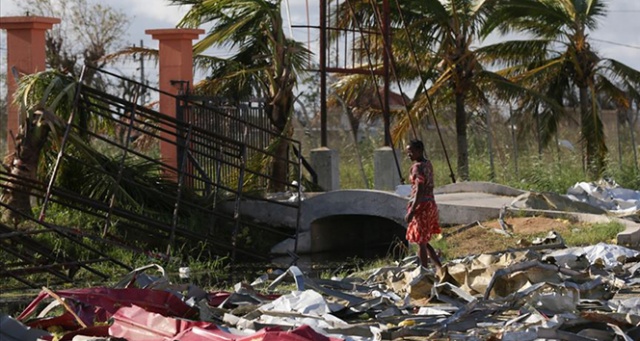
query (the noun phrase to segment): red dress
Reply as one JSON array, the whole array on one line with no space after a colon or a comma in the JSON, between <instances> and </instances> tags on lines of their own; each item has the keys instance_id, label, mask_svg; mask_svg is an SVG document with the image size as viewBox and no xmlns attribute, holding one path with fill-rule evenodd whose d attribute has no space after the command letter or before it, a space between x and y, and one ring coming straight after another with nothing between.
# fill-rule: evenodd
<instances>
[{"instance_id":1,"label":"red dress","mask_svg":"<svg viewBox=\"0 0 640 341\"><path fill-rule=\"evenodd\" d=\"M422 244L428 243L433 235L441 233L441 229L438 222L438 209L434 199L433 191L434 185L432 163L428 160L414 163L411 167L409 177L411 184L411 199L408 206L407 211L411 210L413 200L419 200L412 219L408 224L406 235L406 239L411 243ZM418 190L418 186L425 186L422 197L416 198Z\"/></svg>"}]
</instances>

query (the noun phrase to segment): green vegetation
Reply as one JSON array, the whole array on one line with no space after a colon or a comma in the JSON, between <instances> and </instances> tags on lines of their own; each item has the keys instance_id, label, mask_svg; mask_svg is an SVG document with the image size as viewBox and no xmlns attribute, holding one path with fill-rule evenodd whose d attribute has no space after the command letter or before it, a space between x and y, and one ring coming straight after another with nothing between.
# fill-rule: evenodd
<instances>
[{"instance_id":1,"label":"green vegetation","mask_svg":"<svg viewBox=\"0 0 640 341\"><path fill-rule=\"evenodd\" d=\"M132 230L122 235L122 239L127 239L127 244L116 242L113 238L109 240L97 237L104 227L104 219L70 210L63 206L57 205L52 205L47 212L47 222L53 225L59 224L71 228L65 232L70 235L75 231L81 234L77 240L87 247L81 246L67 238L60 238L58 234L30 222L25 222L21 225L22 229L41 232L31 235L40 246L53 250L52 256L60 262L79 260L87 260L108 257L134 268L154 263L162 265L169 275L177 274L180 267L188 265L193 273L206 272L207 276L217 278L217 283L228 277L228 262L225 256L213 256L205 242L193 243L183 243L178 245L170 258L165 258L166 243L160 243L157 247L153 246L153 239L142 239L131 235ZM109 286L116 283L129 270L108 261L88 264L92 268L110 278L107 282L94 273L80 269L61 268L60 272L72 275L76 283L83 283L87 286L92 286L98 283ZM21 287L20 283L8 278L2 285L4 289ZM27 277L30 281L39 282L51 275L35 274ZM83 230L95 232L82 234ZM101 255L87 248L99 251ZM1 256L5 251L0 251Z\"/></svg>"},{"instance_id":2,"label":"green vegetation","mask_svg":"<svg viewBox=\"0 0 640 341\"><path fill-rule=\"evenodd\" d=\"M503 184L518 189L542 192L552 192L563 194L571 187L579 182L587 181L580 154L568 151L546 148L541 155L532 153L531 148L521 148L518 160L518 174L514 168L514 154L506 152L495 157L494 173L491 177L491 170L486 150L482 146L471 148L470 161L470 181L485 181ZM364 188L364 183L359 158L352 143L347 142L343 145L335 145L340 152L340 161L341 187L347 189ZM640 188L640 171L633 164L633 155L630 149L624 149L623 154L623 164L613 159L608 159L608 165L605 175L609 178L614 180L622 187L631 189ZM432 143L428 152L434 166L436 188L451 183L450 172L447 163L442 154L442 147ZM357 146L360 150L364 172L369 189L373 187L373 158L372 153L378 140L364 140ZM403 150L398 147L400 168L406 178L410 163ZM508 146L509 141L504 141L503 146ZM501 140L509 138L498 135ZM618 152L616 147L613 152Z\"/></svg>"},{"instance_id":3,"label":"green vegetation","mask_svg":"<svg viewBox=\"0 0 640 341\"><path fill-rule=\"evenodd\" d=\"M624 230L624 226L619 223L613 222L611 223L604 223L594 224L585 228L573 228L568 234L563 237L568 246L583 246L596 244L602 242L607 242L615 239L616 235Z\"/></svg>"}]
</instances>

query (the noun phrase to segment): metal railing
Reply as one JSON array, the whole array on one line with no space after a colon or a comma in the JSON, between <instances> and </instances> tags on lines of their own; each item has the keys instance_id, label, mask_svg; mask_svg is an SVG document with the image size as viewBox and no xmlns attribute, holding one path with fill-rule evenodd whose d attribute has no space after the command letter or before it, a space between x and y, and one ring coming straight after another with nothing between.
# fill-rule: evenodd
<instances>
[{"instance_id":1,"label":"metal railing","mask_svg":"<svg viewBox=\"0 0 640 341\"><path fill-rule=\"evenodd\" d=\"M286 143L294 149L300 150L300 143L275 133L268 127L268 121L256 121L256 117L265 117L259 108L240 108L221 107L193 100L184 94L176 96L103 70L94 69L105 78L111 78L113 83L131 82L129 89L135 89L134 100L143 92L155 97L168 96L175 100L179 118L160 113L151 106L142 105L85 85L79 85L74 115L85 120L70 119L59 145L58 155L46 179L39 181L28 180L29 196L42 203L39 219L32 219L38 230L55 231L63 238L69 237L58 232L64 229L78 231L77 236L115 247L167 257L184 257L182 250L196 249L207 250L207 254L228 257L233 262L245 260L267 260L269 251L262 241L297 238L297 229L256 225L241 215L242 204L247 200L267 201L295 212L298 222L300 214L302 158L298 155L284 159L269 150L273 143ZM68 266L51 258L42 264L13 253L11 259L2 259L3 270L0 277L10 277L30 286L40 285L26 279L36 268L63 281L73 280L72 276L63 277L49 269ZM70 214L79 214L91 221L91 226L69 226L51 215L61 209ZM2 225L0 232L0 241L10 240L18 244L17 234L25 241L25 249L30 249L29 234L19 234L15 228ZM292 195L293 200L272 200L266 194L265 185L276 182ZM272 178L266 165L274 160L285 162L289 175L286 180ZM86 268L96 260L118 262L114 257L77 258L78 266ZM20 180L1 169L0 185ZM174 149L177 160L166 159L159 152ZM222 202L232 202L233 211L220 210Z\"/></svg>"}]
</instances>

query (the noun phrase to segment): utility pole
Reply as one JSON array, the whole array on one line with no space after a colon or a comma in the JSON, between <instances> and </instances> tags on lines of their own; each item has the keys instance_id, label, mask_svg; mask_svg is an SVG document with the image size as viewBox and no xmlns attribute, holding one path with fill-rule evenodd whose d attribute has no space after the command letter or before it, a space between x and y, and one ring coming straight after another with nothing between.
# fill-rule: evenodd
<instances>
[{"instance_id":1,"label":"utility pole","mask_svg":"<svg viewBox=\"0 0 640 341\"><path fill-rule=\"evenodd\" d=\"M390 42L391 37L390 33L391 29L389 0L383 0L383 14L382 31L384 48L383 57L383 76L384 80L383 101L382 105L384 126L384 146L392 147L390 131L390 104L389 100L390 92L390 78L391 46Z\"/></svg>"},{"instance_id":2,"label":"utility pole","mask_svg":"<svg viewBox=\"0 0 640 341\"><path fill-rule=\"evenodd\" d=\"M146 86L145 74L144 69L144 59L145 59L143 54L140 54L140 61L139 59L140 65L140 83ZM144 87L142 91L141 96L139 96L140 104L143 105L146 103L147 97L146 99L147 95L146 87ZM140 41L140 46L141 50L144 47L142 38Z\"/></svg>"},{"instance_id":3,"label":"utility pole","mask_svg":"<svg viewBox=\"0 0 640 341\"><path fill-rule=\"evenodd\" d=\"M326 50L327 46L327 37L326 33L327 27L327 0L320 0L320 44L319 66L320 72L320 110L321 132L321 147L328 147L327 134L327 104L326 83L327 79L326 75L327 61L327 54Z\"/></svg>"}]
</instances>

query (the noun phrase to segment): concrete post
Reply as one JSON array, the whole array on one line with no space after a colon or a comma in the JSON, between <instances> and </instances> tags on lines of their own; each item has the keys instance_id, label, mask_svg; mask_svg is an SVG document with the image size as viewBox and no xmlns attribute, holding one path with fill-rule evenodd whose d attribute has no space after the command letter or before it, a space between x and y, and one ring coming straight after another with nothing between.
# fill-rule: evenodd
<instances>
[{"instance_id":1,"label":"concrete post","mask_svg":"<svg viewBox=\"0 0 640 341\"><path fill-rule=\"evenodd\" d=\"M180 88L179 84L173 85L172 81L178 81L191 85L193 81L193 40L198 38L205 31L201 29L185 29L173 28L171 29L156 29L146 30L145 33L152 36L152 38L159 41L159 89L164 92L175 95L179 93ZM165 132L161 132L161 137L173 142L160 141L160 152L164 162L174 168L178 169L178 152L176 144L176 136ZM176 102L173 97L161 93L159 100L159 111L163 114L176 118ZM171 172L164 174L169 178L176 180L177 174Z\"/></svg>"},{"instance_id":2,"label":"concrete post","mask_svg":"<svg viewBox=\"0 0 640 341\"><path fill-rule=\"evenodd\" d=\"M326 147L323 147L311 150L311 164L318 176L318 184L326 191L338 190L340 187L339 159L339 155L336 150L332 150Z\"/></svg>"},{"instance_id":3,"label":"concrete post","mask_svg":"<svg viewBox=\"0 0 640 341\"><path fill-rule=\"evenodd\" d=\"M17 88L17 84L12 72L13 66L20 74L31 74L45 70L46 66L46 58L45 35L46 31L52 28L54 24L58 24L62 21L58 18L34 16L17 16L15 17L0 17L0 29L5 29L7 32L7 68L6 72L7 84L7 102L8 106L7 111L7 126L1 129L7 129L7 152L12 153L15 147L12 139L12 135L17 135L19 128L19 106L13 104L13 98Z\"/></svg>"},{"instance_id":4,"label":"concrete post","mask_svg":"<svg viewBox=\"0 0 640 341\"><path fill-rule=\"evenodd\" d=\"M396 186L400 184L400 174L398 174L398 168L393 154L394 152L392 148L387 146L374 150L374 189L390 191L395 191ZM396 154L399 162L401 160L399 155Z\"/></svg>"}]
</instances>

